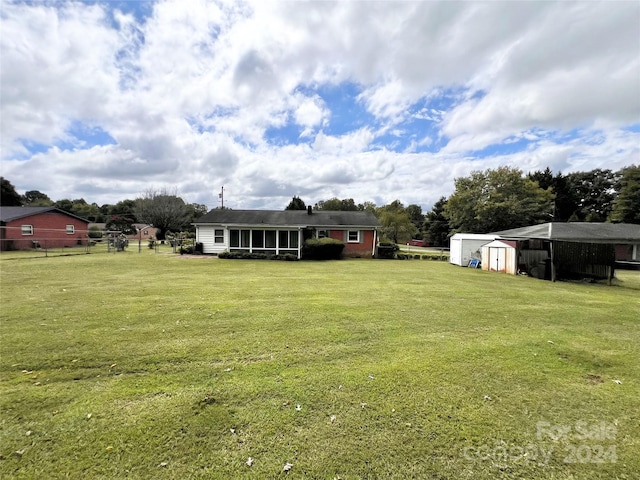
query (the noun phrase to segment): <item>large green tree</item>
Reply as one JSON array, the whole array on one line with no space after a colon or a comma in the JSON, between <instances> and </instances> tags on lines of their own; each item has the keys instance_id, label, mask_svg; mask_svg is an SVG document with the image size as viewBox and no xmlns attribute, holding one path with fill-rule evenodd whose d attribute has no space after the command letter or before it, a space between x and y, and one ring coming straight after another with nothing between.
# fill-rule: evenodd
<instances>
[{"instance_id":1,"label":"large green tree","mask_svg":"<svg viewBox=\"0 0 640 480\"><path fill-rule=\"evenodd\" d=\"M568 178L560 172L554 175L548 166L544 171L537 171L529 174L529 178L537 182L540 187L544 189L551 189L554 196L554 206L552 214L553 221L564 222L575 216L575 212L578 210L578 204L577 193L572 190L569 184Z\"/></svg>"},{"instance_id":2,"label":"large green tree","mask_svg":"<svg viewBox=\"0 0 640 480\"><path fill-rule=\"evenodd\" d=\"M20 194L15 190L15 188L11 182L3 177L0 177L0 206L22 206L22 198Z\"/></svg>"},{"instance_id":3,"label":"large green tree","mask_svg":"<svg viewBox=\"0 0 640 480\"><path fill-rule=\"evenodd\" d=\"M411 204L406 207L406 212L410 219L412 223L416 226L417 232L415 236L416 238L423 239L422 230L424 226L425 217L422 212L422 207L416 204Z\"/></svg>"},{"instance_id":4,"label":"large green tree","mask_svg":"<svg viewBox=\"0 0 640 480\"><path fill-rule=\"evenodd\" d=\"M467 177L463 177L455 179L455 191L449 198L445 207L444 213L454 231L472 233L486 233L550 221L552 217L553 205L552 206L553 195L550 189L542 189L538 183L523 175L520 169L508 167L501 167L495 170L475 171Z\"/></svg>"},{"instance_id":5,"label":"large green tree","mask_svg":"<svg viewBox=\"0 0 640 480\"><path fill-rule=\"evenodd\" d=\"M617 176L612 170L606 169L596 169L586 172L576 172L567 175L567 184L574 197L576 208L569 220L571 221L604 222L610 216L613 206L613 202L616 196Z\"/></svg>"},{"instance_id":6,"label":"large green tree","mask_svg":"<svg viewBox=\"0 0 640 480\"><path fill-rule=\"evenodd\" d=\"M285 208L285 210L306 210L307 208L305 202L297 196L294 196L290 202Z\"/></svg>"},{"instance_id":7,"label":"large green tree","mask_svg":"<svg viewBox=\"0 0 640 480\"><path fill-rule=\"evenodd\" d=\"M191 232L195 232L195 227L191 224L204 215L208 212L208 207L204 204L192 203L186 205L187 210L189 219L187 224L184 229Z\"/></svg>"},{"instance_id":8,"label":"large green tree","mask_svg":"<svg viewBox=\"0 0 640 480\"><path fill-rule=\"evenodd\" d=\"M620 188L617 197L613 202L612 210L609 219L613 222L618 222L640 224L640 166L632 165L621 170L620 175Z\"/></svg>"},{"instance_id":9,"label":"large green tree","mask_svg":"<svg viewBox=\"0 0 640 480\"><path fill-rule=\"evenodd\" d=\"M101 209L104 212L106 206L107 214L110 216L118 215L119 216L126 216L132 218L135 222L138 219L135 217L136 201L130 199L126 199L118 202L114 205L103 206Z\"/></svg>"},{"instance_id":10,"label":"large green tree","mask_svg":"<svg viewBox=\"0 0 640 480\"><path fill-rule=\"evenodd\" d=\"M337 211L355 211L359 210L358 206L352 198L346 199L339 199L335 197L328 200L320 201L315 204L314 209L318 210Z\"/></svg>"},{"instance_id":11,"label":"large green tree","mask_svg":"<svg viewBox=\"0 0 640 480\"><path fill-rule=\"evenodd\" d=\"M135 235L137 231L132 218L125 216L115 215L108 218L105 227L107 231L112 232L119 232L125 235Z\"/></svg>"},{"instance_id":12,"label":"large green tree","mask_svg":"<svg viewBox=\"0 0 640 480\"><path fill-rule=\"evenodd\" d=\"M52 206L54 202L45 194L37 190L31 190L24 193L23 199L23 204L27 206Z\"/></svg>"},{"instance_id":13,"label":"large green tree","mask_svg":"<svg viewBox=\"0 0 640 480\"><path fill-rule=\"evenodd\" d=\"M381 224L381 231L383 240L389 240L395 243L405 243L412 239L419 231L412 221L407 211L398 199L389 204L378 208L376 214Z\"/></svg>"},{"instance_id":14,"label":"large green tree","mask_svg":"<svg viewBox=\"0 0 640 480\"><path fill-rule=\"evenodd\" d=\"M176 192L172 192L166 189L157 190L152 188L144 192L140 198L136 199L135 206L135 215L138 221L152 225L159 229L157 236L159 240L164 240L165 236L168 231L181 231L188 226L190 219L189 214L189 210L183 199L177 196Z\"/></svg>"},{"instance_id":15,"label":"large green tree","mask_svg":"<svg viewBox=\"0 0 640 480\"><path fill-rule=\"evenodd\" d=\"M450 228L448 219L444 215L447 199L443 196L435 203L431 211L426 214L424 227L425 231L425 236L431 246L447 246L449 243Z\"/></svg>"}]
</instances>

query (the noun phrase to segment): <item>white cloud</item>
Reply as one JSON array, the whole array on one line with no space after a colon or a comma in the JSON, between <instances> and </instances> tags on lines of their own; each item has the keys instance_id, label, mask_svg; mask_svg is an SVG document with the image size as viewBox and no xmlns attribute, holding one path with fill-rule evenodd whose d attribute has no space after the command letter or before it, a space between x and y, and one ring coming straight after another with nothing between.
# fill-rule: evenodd
<instances>
[{"instance_id":1,"label":"white cloud","mask_svg":"<svg viewBox=\"0 0 640 480\"><path fill-rule=\"evenodd\" d=\"M187 199L215 206L220 185L226 185L230 206L283 208L293 194L309 195L308 204L334 196L388 202L395 199L428 206L453 190L453 179L473 171L507 164L529 169L582 170L619 167L640 161L638 125L640 121L640 48L637 31L640 6L637 2L261 2L163 0L148 5L148 16L119 11L114 3L3 3L0 66L2 173L21 191L38 189L56 199L69 197L104 203L135 197L150 184L176 186ZM107 134L116 144L97 145L73 128L79 124ZM296 132L289 142L270 143L268 132L273 128ZM506 144L515 146L526 141L526 149L499 151Z\"/></svg>"}]
</instances>

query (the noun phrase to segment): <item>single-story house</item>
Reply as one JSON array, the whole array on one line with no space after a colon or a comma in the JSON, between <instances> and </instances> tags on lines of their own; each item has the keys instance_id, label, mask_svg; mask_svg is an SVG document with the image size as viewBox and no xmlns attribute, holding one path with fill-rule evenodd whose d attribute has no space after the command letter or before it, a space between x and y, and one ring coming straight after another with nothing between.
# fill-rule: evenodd
<instances>
[{"instance_id":1,"label":"single-story house","mask_svg":"<svg viewBox=\"0 0 640 480\"><path fill-rule=\"evenodd\" d=\"M365 211L322 211L312 210L310 206L307 210L282 210L284 211L214 209L198 219L193 224L196 229L196 244L201 244L202 252L206 254L216 254L226 251L241 251L271 254L292 254L300 258L303 242L308 239L328 237L343 241L345 245L342 256L369 258L375 256L380 224L373 213Z\"/></svg>"},{"instance_id":2,"label":"single-story house","mask_svg":"<svg viewBox=\"0 0 640 480\"><path fill-rule=\"evenodd\" d=\"M47 248L56 248L80 245L86 245L89 221L57 208L53 207L27 207L15 206L7 207L0 207L0 250L27 250L38 247Z\"/></svg>"},{"instance_id":3,"label":"single-story house","mask_svg":"<svg viewBox=\"0 0 640 480\"><path fill-rule=\"evenodd\" d=\"M134 223L134 227L136 228L136 234L131 235L127 236L128 239L133 240L141 240L143 241L151 239L157 239L157 234L159 229L148 224L138 223Z\"/></svg>"},{"instance_id":4,"label":"single-story house","mask_svg":"<svg viewBox=\"0 0 640 480\"><path fill-rule=\"evenodd\" d=\"M621 268L625 264L640 264L640 225L628 224L573 222L564 223L553 222L496 232L497 240L507 244L514 250L516 265L509 273L524 272L536 277L549 279L583 277L611 279L615 268ZM489 263L488 269L492 269L492 262L496 262L497 249L492 257L490 248L483 248L482 264ZM505 246L503 254L507 255L507 250Z\"/></svg>"}]
</instances>

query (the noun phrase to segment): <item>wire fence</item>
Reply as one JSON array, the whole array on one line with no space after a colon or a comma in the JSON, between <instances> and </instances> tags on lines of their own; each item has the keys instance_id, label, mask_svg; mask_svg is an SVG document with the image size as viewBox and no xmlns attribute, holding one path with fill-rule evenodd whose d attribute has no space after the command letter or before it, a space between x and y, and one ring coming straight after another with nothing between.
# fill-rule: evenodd
<instances>
[{"instance_id":1,"label":"wire fence","mask_svg":"<svg viewBox=\"0 0 640 480\"><path fill-rule=\"evenodd\" d=\"M112 253L124 251L131 243L135 243L138 251L147 246L148 239L128 237L119 231L96 232L84 229L77 229L72 224L63 229L57 228L50 228L34 227L30 225L23 225L18 227L12 227L4 226L0 227L0 250L3 258L25 258L78 255L92 253Z\"/></svg>"}]
</instances>

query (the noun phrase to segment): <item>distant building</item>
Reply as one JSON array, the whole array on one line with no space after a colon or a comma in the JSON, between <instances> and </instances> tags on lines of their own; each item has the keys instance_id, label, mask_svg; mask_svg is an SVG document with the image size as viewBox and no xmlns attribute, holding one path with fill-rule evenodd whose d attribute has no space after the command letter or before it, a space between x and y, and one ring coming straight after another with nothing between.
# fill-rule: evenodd
<instances>
[{"instance_id":1,"label":"distant building","mask_svg":"<svg viewBox=\"0 0 640 480\"><path fill-rule=\"evenodd\" d=\"M28 250L34 248L52 248L69 247L79 245L86 245L89 221L54 207L17 207L0 207L0 250Z\"/></svg>"},{"instance_id":2,"label":"distant building","mask_svg":"<svg viewBox=\"0 0 640 480\"><path fill-rule=\"evenodd\" d=\"M226 251L241 251L271 254L292 254L300 258L303 243L306 239L329 237L344 242L343 256L369 258L375 255L380 224L373 213L364 211L322 211L312 210L310 206L307 210L282 210L284 211L214 209L194 222L196 229L196 243L200 243L204 254L216 254Z\"/></svg>"}]
</instances>

